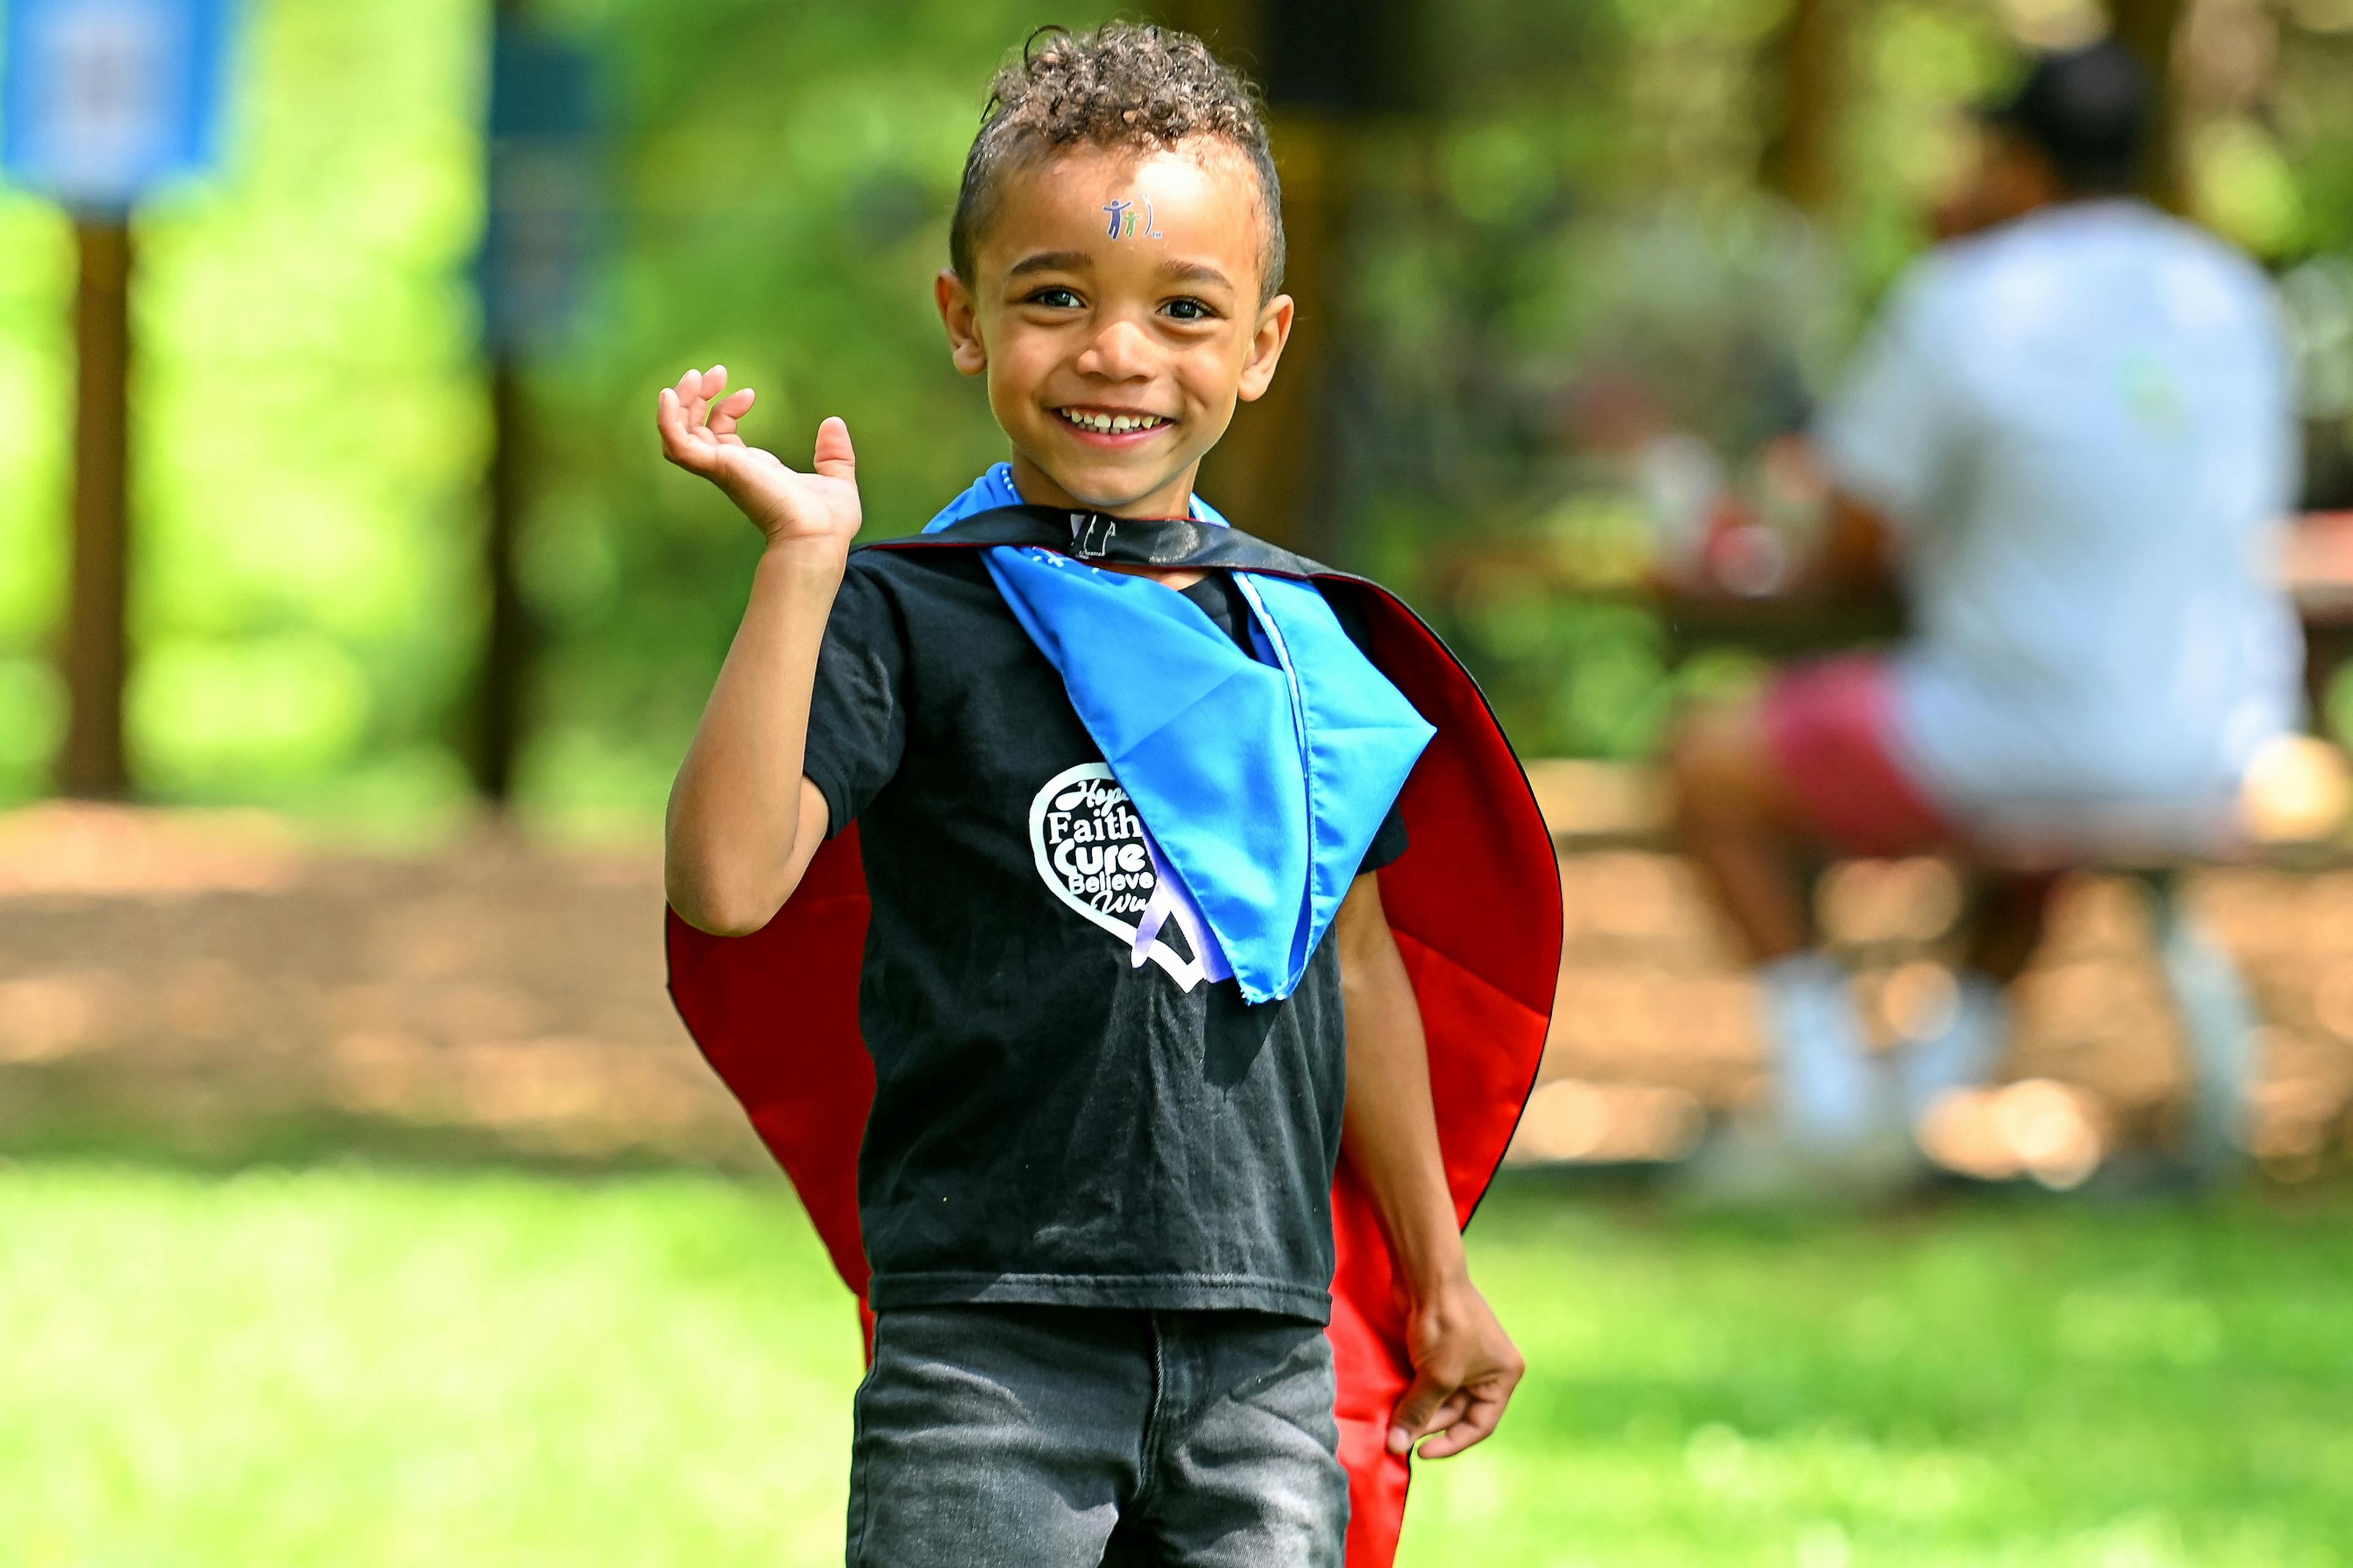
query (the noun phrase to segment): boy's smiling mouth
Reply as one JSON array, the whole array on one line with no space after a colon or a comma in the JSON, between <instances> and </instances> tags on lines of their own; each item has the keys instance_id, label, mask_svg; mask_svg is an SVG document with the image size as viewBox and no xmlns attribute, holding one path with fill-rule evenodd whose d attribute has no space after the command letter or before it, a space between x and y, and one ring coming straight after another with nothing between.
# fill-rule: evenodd
<instances>
[{"instance_id":1,"label":"boy's smiling mouth","mask_svg":"<svg viewBox=\"0 0 2353 1568\"><path fill-rule=\"evenodd\" d=\"M1162 430L1172 427L1175 422L1166 416L1141 411L1064 406L1052 410L1060 422L1074 432L1096 444L1126 445L1137 443Z\"/></svg>"}]
</instances>

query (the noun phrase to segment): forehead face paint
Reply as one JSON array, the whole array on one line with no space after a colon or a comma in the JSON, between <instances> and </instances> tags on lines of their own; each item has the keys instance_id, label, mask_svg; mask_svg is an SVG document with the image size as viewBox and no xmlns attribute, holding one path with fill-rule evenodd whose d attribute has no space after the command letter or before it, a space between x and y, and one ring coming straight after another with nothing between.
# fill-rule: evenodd
<instances>
[{"instance_id":1,"label":"forehead face paint","mask_svg":"<svg viewBox=\"0 0 2353 1568\"><path fill-rule=\"evenodd\" d=\"M1142 201L1141 218L1136 209L1138 204L1133 197L1107 202L1102 209L1109 216L1107 236L1114 240L1133 237L1140 232L1147 238L1164 237L1153 222L1151 201L1147 198Z\"/></svg>"}]
</instances>

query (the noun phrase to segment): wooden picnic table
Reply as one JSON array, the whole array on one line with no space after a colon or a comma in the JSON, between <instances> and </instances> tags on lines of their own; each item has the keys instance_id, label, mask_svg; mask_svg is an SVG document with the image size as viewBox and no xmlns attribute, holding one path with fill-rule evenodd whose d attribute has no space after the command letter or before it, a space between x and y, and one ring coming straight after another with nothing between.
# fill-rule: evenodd
<instances>
[{"instance_id":1,"label":"wooden picnic table","mask_svg":"<svg viewBox=\"0 0 2353 1568\"><path fill-rule=\"evenodd\" d=\"M1656 583L1604 594L1645 605L1662 615L1675 661L1704 649L1736 647L1780 659L1895 640L1905 627L1905 605L1893 593L1845 599L1793 600L1780 597L1744 597L1727 593L1694 594ZM2313 730L2325 734L2328 690L2337 673L2353 661L2353 511L2305 513L2289 531L2282 569L2306 638L2306 689Z\"/></svg>"},{"instance_id":2,"label":"wooden picnic table","mask_svg":"<svg viewBox=\"0 0 2353 1568\"><path fill-rule=\"evenodd\" d=\"M2306 513L2290 532L2284 569L2306 638L2306 689L2313 729L2325 734L2328 691L2336 677L2353 656L2353 511Z\"/></svg>"}]
</instances>

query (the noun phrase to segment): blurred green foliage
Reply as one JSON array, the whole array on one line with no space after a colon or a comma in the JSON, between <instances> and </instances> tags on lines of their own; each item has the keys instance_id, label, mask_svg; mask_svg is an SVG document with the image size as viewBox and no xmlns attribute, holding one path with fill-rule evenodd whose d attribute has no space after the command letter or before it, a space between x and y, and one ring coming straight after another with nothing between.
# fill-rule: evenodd
<instances>
[{"instance_id":1,"label":"blurred green foliage","mask_svg":"<svg viewBox=\"0 0 2353 1568\"><path fill-rule=\"evenodd\" d=\"M747 429L790 462L801 462L821 418L842 415L859 447L868 532L880 537L913 531L1003 449L982 396L948 364L930 290L944 258L946 225L987 78L1005 53L1043 19L1088 24L1102 13L1003 0L917 0L860 7L734 0L693 10L608 2L573 8L609 65L624 223L596 324L573 354L536 376L546 476L528 531L526 587L553 632L537 732L523 763L524 798L559 815L641 818L661 798L733 629L755 553L754 532L705 487L660 465L649 436L653 392L688 368L725 363L733 383L762 393Z\"/></svg>"},{"instance_id":2,"label":"blurred green foliage","mask_svg":"<svg viewBox=\"0 0 2353 1568\"><path fill-rule=\"evenodd\" d=\"M241 48L228 167L216 182L162 200L141 216L135 401L135 681L128 706L135 773L164 800L261 802L356 819L431 820L464 805L457 748L486 603L479 568L488 417L469 267L480 230L488 6L461 0L256 0ZM615 213L586 331L529 374L538 492L526 522L523 587L546 635L522 784L525 806L554 816L643 823L657 806L734 624L753 553L750 531L712 493L659 465L649 433L653 391L686 367L722 362L764 395L753 428L790 460L825 414L845 415L862 447L870 528L893 533L915 527L997 452L986 406L939 351L929 289L986 76L1045 9L1017 0L860 6L736 0L691 8L595 2L539 7L598 50ZM71 233L47 206L16 196L0 206L0 800L37 794L60 726L62 698L46 657L63 597Z\"/></svg>"},{"instance_id":3,"label":"blurred green foliage","mask_svg":"<svg viewBox=\"0 0 2353 1568\"><path fill-rule=\"evenodd\" d=\"M1535 551L1612 594L1582 600L1538 579L1442 603L1440 626L1473 666L1523 752L1634 758L1650 752L1678 700L1718 693L1754 672L1754 662L1709 657L1683 662L1661 618L1622 593L1639 574L1649 531L1623 467L1581 451L1569 413L1577 385L1596 375L1627 380L1733 463L1798 425L1828 384L1864 302L1919 246L1921 200L1949 173L1951 110L1985 91L2003 58L1995 12L1968 0L1895 0L1853 7L1840 209L1818 225L1770 195L1759 178L1779 111L1770 55L1787 0L1695 0L1544 9L1508 0L1449 9L1436 136L1397 132L1377 160L1401 172L1372 184L1353 241L1362 279L1356 326L1375 437L1357 445L1366 557L1386 578L1427 589L1433 560L1498 549Z\"/></svg>"},{"instance_id":4,"label":"blurred green foliage","mask_svg":"<svg viewBox=\"0 0 2353 1568\"><path fill-rule=\"evenodd\" d=\"M133 405L134 670L128 717L140 781L164 798L248 800L368 811L447 805L463 784L445 742L450 700L470 659L480 597L471 551L483 425L470 304L460 271L480 223L478 7L450 0L340 0L335 4L257 5L240 52L227 179L161 199L138 222ZM0 710L0 788L18 797L36 790L63 703L40 661L61 602L69 375L63 330L71 300L70 236L61 216L26 201L1 207L0 426L10 432L1 498L0 688L26 700Z\"/></svg>"},{"instance_id":5,"label":"blurred green foliage","mask_svg":"<svg viewBox=\"0 0 2353 1568\"><path fill-rule=\"evenodd\" d=\"M68 321L61 305L71 284L70 238L51 211L38 204L0 192L0 799L21 799L38 792L62 727L62 696L45 654L61 595L67 534L65 467L69 424L56 412L71 406L67 366Z\"/></svg>"},{"instance_id":6,"label":"blurred green foliage","mask_svg":"<svg viewBox=\"0 0 2353 1568\"><path fill-rule=\"evenodd\" d=\"M1778 110L1773 54L1789 0L1468 0L1428 12L1424 120L1363 128L1345 254L1355 291L1346 307L1339 427L1346 555L1434 605L1529 752L1641 755L1678 697L1739 678L1723 660L1676 668L1664 627L1638 606L1525 594L1434 602L1449 557L1527 544L1617 559L1630 504L1624 477L1578 449L1563 394L1595 369L1638 367L1672 414L1734 458L1803 417L1868 305L1922 242L1921 203L1959 156L1951 110L2000 79L2014 5L1989 0L1867 0L1847 8L1850 95L1837 151L1840 197L1820 225L1799 219L1759 182ZM468 266L480 228L485 0L251 0L223 173L142 213L137 316L134 771L164 800L261 802L357 820L434 823L466 805L458 750L486 605L479 563L488 408ZM980 395L946 365L928 292L987 70L1039 20L1087 25L1110 8L1010 0L720 0L683 10L648 0L540 0L537 10L600 58L612 212L586 328L528 374L537 494L525 524L523 588L543 635L520 791L541 820L642 828L658 805L741 606L753 540L716 499L657 462L647 426L653 390L688 366L721 361L764 395L751 430L791 460L827 413L850 420L874 531L912 529L1000 449ZM40 203L0 193L0 802L38 794L62 722L48 659L62 596L71 253L65 220ZM2274 262L2353 246L2353 13L2337 0L2262 12L2273 60L2259 83L2200 87L2190 151L2196 210Z\"/></svg>"}]
</instances>

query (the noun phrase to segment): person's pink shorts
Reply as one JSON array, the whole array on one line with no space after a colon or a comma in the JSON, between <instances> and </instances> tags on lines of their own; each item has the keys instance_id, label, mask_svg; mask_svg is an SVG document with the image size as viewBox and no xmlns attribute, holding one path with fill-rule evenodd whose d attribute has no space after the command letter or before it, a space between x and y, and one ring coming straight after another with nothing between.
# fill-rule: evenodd
<instances>
[{"instance_id":1,"label":"person's pink shorts","mask_svg":"<svg viewBox=\"0 0 2353 1568\"><path fill-rule=\"evenodd\" d=\"M1961 836L1905 769L1894 742L1893 683L1882 661L1871 656L1843 656L1799 665L1776 676L1762 700L1762 721L1768 752L1814 827L1831 848L1846 854L1875 858L1915 854L1953 846Z\"/></svg>"}]
</instances>

